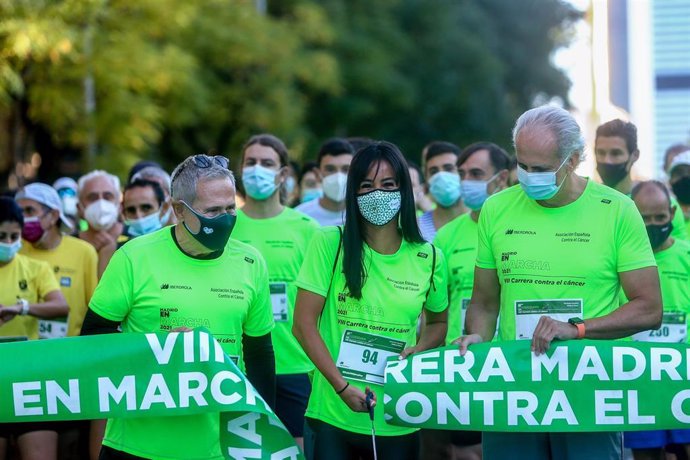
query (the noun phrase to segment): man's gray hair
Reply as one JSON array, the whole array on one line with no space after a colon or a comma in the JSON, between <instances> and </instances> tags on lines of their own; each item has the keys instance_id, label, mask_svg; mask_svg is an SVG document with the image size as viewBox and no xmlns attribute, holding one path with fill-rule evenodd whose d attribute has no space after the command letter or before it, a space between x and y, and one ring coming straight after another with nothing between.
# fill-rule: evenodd
<instances>
[{"instance_id":1,"label":"man's gray hair","mask_svg":"<svg viewBox=\"0 0 690 460\"><path fill-rule=\"evenodd\" d=\"M161 185L166 195L171 195L171 176L167 172L160 168L155 166L147 166L139 171L132 177L130 182L140 179L152 180L158 179L161 181Z\"/></svg>"},{"instance_id":2,"label":"man's gray hair","mask_svg":"<svg viewBox=\"0 0 690 460\"><path fill-rule=\"evenodd\" d=\"M195 201L198 182L207 180L216 179L229 178L235 187L235 180L232 172L227 168L222 166L216 162L212 156L202 155L194 155L187 158L175 168L172 174L172 198L176 201L180 200L190 205ZM208 160L209 167L199 167L194 160L195 157L203 157Z\"/></svg>"},{"instance_id":3,"label":"man's gray hair","mask_svg":"<svg viewBox=\"0 0 690 460\"><path fill-rule=\"evenodd\" d=\"M525 128L545 128L551 131L556 138L559 158L563 160L575 152L580 152L582 158L584 153L585 141L580 127L570 113L560 107L548 105L544 105L529 110L523 113L518 119L512 132L514 145L520 131Z\"/></svg>"},{"instance_id":4,"label":"man's gray hair","mask_svg":"<svg viewBox=\"0 0 690 460\"><path fill-rule=\"evenodd\" d=\"M78 180L78 197L81 198L81 194L87 183L94 179L99 177L103 177L108 180L111 184L115 192L115 194L119 202L121 197L120 180L118 177L103 170L94 170L82 176Z\"/></svg>"}]
</instances>

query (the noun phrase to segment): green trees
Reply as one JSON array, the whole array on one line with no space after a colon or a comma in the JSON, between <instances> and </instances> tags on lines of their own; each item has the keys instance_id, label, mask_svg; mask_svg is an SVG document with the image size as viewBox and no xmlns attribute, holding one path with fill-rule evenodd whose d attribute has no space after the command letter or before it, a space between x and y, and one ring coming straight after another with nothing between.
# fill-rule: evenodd
<instances>
[{"instance_id":1,"label":"green trees","mask_svg":"<svg viewBox=\"0 0 690 460\"><path fill-rule=\"evenodd\" d=\"M569 25L579 16L571 7L556 0L489 0L469 1L447 0L410 0L370 2L365 0L323 0L323 4L336 28L334 51L342 68L344 92L326 96L310 107L310 126L322 137L334 132L388 139L398 143L409 156L417 157L424 144L433 139L450 140L462 146L478 140L491 140L508 147L512 125L521 112L530 107L537 95L546 100L554 96L565 100L569 84L564 75L551 64L550 54L566 41Z\"/></svg>"},{"instance_id":2,"label":"green trees","mask_svg":"<svg viewBox=\"0 0 690 460\"><path fill-rule=\"evenodd\" d=\"M235 158L243 141L255 132L270 131L285 139L295 153L310 157L319 141L334 135L360 135L392 140L413 157L429 139L442 138L463 144L480 138L506 142L514 117L530 105L537 94L566 98L567 81L551 64L548 56L561 41L574 12L556 0L423 1L419 0L284 0L269 2L268 15L257 14L253 1L207 0L200 2L173 0L0 0L0 188L5 188L9 175L35 176L39 152L42 163L39 174L46 181L63 174L76 175L89 168L104 167L121 174L139 158L153 158L170 167L189 154L215 150Z\"/></svg>"}]
</instances>

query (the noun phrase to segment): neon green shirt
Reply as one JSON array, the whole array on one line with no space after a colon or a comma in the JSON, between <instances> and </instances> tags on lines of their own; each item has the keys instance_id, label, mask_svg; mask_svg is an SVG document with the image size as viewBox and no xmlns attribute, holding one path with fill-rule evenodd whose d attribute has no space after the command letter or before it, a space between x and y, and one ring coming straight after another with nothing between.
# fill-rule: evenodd
<instances>
[{"instance_id":1,"label":"neon green shirt","mask_svg":"<svg viewBox=\"0 0 690 460\"><path fill-rule=\"evenodd\" d=\"M687 328L690 321L690 285L690 243L682 240L675 240L669 248L654 254L658 266L664 314L662 326L656 330L643 331L633 336L634 340L661 342L687 342Z\"/></svg>"},{"instance_id":2,"label":"neon green shirt","mask_svg":"<svg viewBox=\"0 0 690 460\"><path fill-rule=\"evenodd\" d=\"M643 221L632 200L612 189L589 180L582 195L574 202L558 208L548 208L527 197L518 184L490 197L485 204L480 215L477 266L484 269L496 269L501 288L499 334L500 340L530 339L540 317L546 315L565 322L571 317L592 318L607 315L618 307L619 273L656 265Z\"/></svg>"},{"instance_id":3,"label":"neon green shirt","mask_svg":"<svg viewBox=\"0 0 690 460\"><path fill-rule=\"evenodd\" d=\"M148 332L169 331L182 326L193 328L202 326L210 330L228 355L238 358L242 369L242 335L261 336L270 332L274 326L269 293L267 268L262 257L254 248L231 238L222 255L214 259L202 260L188 256L181 251L173 237L173 226L131 240L115 252L98 285L89 305L94 312L109 320L121 322L122 332ZM222 458L218 436L219 418L217 412L202 415L121 419L109 419L103 443L115 449L146 458L175 459L197 459Z\"/></svg>"},{"instance_id":4,"label":"neon green shirt","mask_svg":"<svg viewBox=\"0 0 690 460\"><path fill-rule=\"evenodd\" d=\"M273 314L276 326L272 333L272 339L275 351L277 374L288 374L305 373L313 370L314 366L292 333L293 315L297 289L294 283L296 279L309 243L314 233L320 226L314 219L290 208L286 207L280 214L272 218L262 219L249 218L242 210L238 211L236 225L233 231L233 238L256 248L265 258L268 268Z\"/></svg>"},{"instance_id":5,"label":"neon green shirt","mask_svg":"<svg viewBox=\"0 0 690 460\"><path fill-rule=\"evenodd\" d=\"M433 285L431 281L434 252L430 244L403 241L398 251L391 255L382 255L365 246L364 253L367 278L362 290L362 299L358 300L349 296L342 268L343 254L339 255L335 273L333 269L339 242L339 232L337 227L325 227L316 233L306 255L296 283L298 287L325 297L325 303L319 324L319 331L337 367L348 382L364 391L365 386L369 385L381 401L383 396L382 378L386 360L390 356L397 356L403 349L416 344L416 326L423 306L434 312L440 312L447 308L447 288L445 260L441 251L436 248ZM326 379L316 371L306 416L318 419L347 431L363 434L371 434L371 424L368 414L352 412L336 393ZM381 405L375 412L376 435L388 436L403 435L417 430L385 424Z\"/></svg>"},{"instance_id":6,"label":"neon green shirt","mask_svg":"<svg viewBox=\"0 0 690 460\"><path fill-rule=\"evenodd\" d=\"M447 260L449 292L448 331L445 343L449 343L462 335L464 328L464 317L467 305L472 293L474 278L474 271L477 252L477 239L478 225L471 217L470 212L454 219L439 230L434 241L435 245L443 252Z\"/></svg>"}]
</instances>

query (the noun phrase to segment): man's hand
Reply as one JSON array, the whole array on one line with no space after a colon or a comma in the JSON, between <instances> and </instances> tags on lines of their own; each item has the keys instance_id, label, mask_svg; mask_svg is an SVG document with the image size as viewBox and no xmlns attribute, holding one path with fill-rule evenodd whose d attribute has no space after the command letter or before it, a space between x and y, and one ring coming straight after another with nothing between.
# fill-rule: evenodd
<instances>
[{"instance_id":1,"label":"man's hand","mask_svg":"<svg viewBox=\"0 0 690 460\"><path fill-rule=\"evenodd\" d=\"M108 246L117 246L116 241L108 232L104 231L99 231L94 233L93 243L97 252Z\"/></svg>"},{"instance_id":2,"label":"man's hand","mask_svg":"<svg viewBox=\"0 0 690 460\"><path fill-rule=\"evenodd\" d=\"M568 340L577 338L578 334L577 327L567 322L559 321L547 316L542 316L537 325L533 334L531 350L538 356L544 353L549 349L550 345L553 340Z\"/></svg>"},{"instance_id":3,"label":"man's hand","mask_svg":"<svg viewBox=\"0 0 690 460\"><path fill-rule=\"evenodd\" d=\"M471 334L469 335L463 336L457 339L452 342L454 344L459 345L460 355L463 356L466 354L469 345L477 343L480 343L484 341L480 335L476 334Z\"/></svg>"},{"instance_id":4,"label":"man's hand","mask_svg":"<svg viewBox=\"0 0 690 460\"><path fill-rule=\"evenodd\" d=\"M414 347L409 347L407 348L406 348L400 353L399 358L401 360L405 359L409 356L416 353L418 348Z\"/></svg>"}]
</instances>

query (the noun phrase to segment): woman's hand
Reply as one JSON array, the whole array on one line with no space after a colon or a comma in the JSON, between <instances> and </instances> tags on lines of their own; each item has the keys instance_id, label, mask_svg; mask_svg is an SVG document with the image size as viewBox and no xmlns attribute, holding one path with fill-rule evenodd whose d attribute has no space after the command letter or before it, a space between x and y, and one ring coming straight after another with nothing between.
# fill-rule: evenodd
<instances>
[{"instance_id":1,"label":"woman's hand","mask_svg":"<svg viewBox=\"0 0 690 460\"><path fill-rule=\"evenodd\" d=\"M349 385L339 396L353 412L369 412L366 403L366 393L371 392L370 388L367 386L364 392L354 386ZM370 406L374 407L376 403L376 396L372 391L373 398Z\"/></svg>"}]
</instances>

